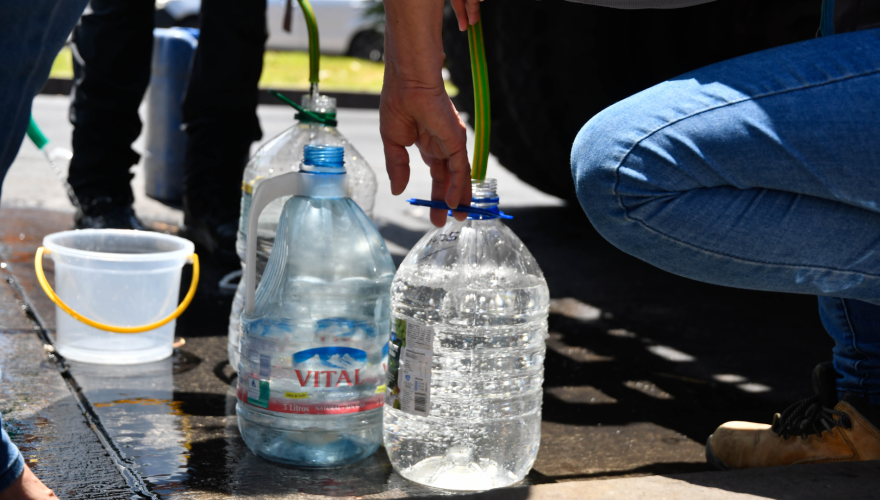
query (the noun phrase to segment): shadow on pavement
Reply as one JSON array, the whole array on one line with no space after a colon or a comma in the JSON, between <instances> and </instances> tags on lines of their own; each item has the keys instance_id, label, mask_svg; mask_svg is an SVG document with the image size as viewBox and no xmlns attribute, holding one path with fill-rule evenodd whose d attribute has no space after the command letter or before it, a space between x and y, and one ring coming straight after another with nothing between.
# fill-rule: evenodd
<instances>
[{"instance_id":1,"label":"shadow on pavement","mask_svg":"<svg viewBox=\"0 0 880 500\"><path fill-rule=\"evenodd\" d=\"M753 498L804 500L823 500L829 498L845 498L852 500L877 498L877 492L880 487L880 461L798 465L734 471L727 473L694 474L671 476L675 479L694 485L748 495Z\"/></svg>"},{"instance_id":2,"label":"shadow on pavement","mask_svg":"<svg viewBox=\"0 0 880 500\"><path fill-rule=\"evenodd\" d=\"M708 470L703 454L703 442L719 423L733 419L769 421L773 413L811 392L810 373L815 364L830 358L831 342L820 325L814 297L739 290L695 282L660 271L615 249L594 231L578 207L504 209L516 218L507 222L535 255L549 283L552 299L547 356L541 451L526 484L634 475L687 473ZM137 456L157 494L170 496L188 489L197 498L210 498L215 493L255 496L298 492L331 496L362 495L384 492L386 496L433 496L439 493L405 481L392 471L383 450L358 466L331 473L290 469L255 457L239 438L230 388L236 377L226 360L226 338L231 297L208 293L204 286L188 311L179 319L177 333L188 341L171 360L155 370L153 382L98 370L71 370L108 429ZM54 307L44 304L32 275L32 252L45 233L65 228L65 218L41 211L6 211L1 251L29 298L38 297L33 309L53 324ZM388 240L409 249L423 234L390 224L381 231ZM206 261L203 284L220 277L221 270ZM501 491L518 496L525 487ZM158 470L167 462L169 471Z\"/></svg>"}]
</instances>

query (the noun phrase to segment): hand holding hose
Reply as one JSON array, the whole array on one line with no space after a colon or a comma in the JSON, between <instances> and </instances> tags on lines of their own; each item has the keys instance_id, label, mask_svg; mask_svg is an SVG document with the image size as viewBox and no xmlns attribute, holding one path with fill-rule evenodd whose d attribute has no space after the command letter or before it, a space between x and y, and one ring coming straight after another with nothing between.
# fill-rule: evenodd
<instances>
[{"instance_id":1,"label":"hand holding hose","mask_svg":"<svg viewBox=\"0 0 880 500\"><path fill-rule=\"evenodd\" d=\"M380 110L380 128L392 193L397 195L403 192L409 180L409 156L405 148L415 143L425 163L429 166L433 180L431 197L435 200L445 200L450 207L470 204L471 194L470 171L466 143L466 128L445 90L441 74L444 57L441 35L443 8L443 0L386 0L386 63ZM431 222L440 228L446 222L446 214L443 210L431 209ZM457 220L464 220L467 214L455 211Z\"/></svg>"},{"instance_id":2,"label":"hand holding hose","mask_svg":"<svg viewBox=\"0 0 880 500\"><path fill-rule=\"evenodd\" d=\"M460 31L466 31L469 25L475 25L480 19L480 9L479 4L484 0L452 0L451 4L457 18Z\"/></svg>"}]
</instances>

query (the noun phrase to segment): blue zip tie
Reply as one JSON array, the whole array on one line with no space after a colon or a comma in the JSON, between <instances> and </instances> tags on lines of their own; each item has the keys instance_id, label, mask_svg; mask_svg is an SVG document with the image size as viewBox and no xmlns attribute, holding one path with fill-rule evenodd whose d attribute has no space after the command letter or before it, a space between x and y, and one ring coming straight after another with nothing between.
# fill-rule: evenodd
<instances>
[{"instance_id":1,"label":"blue zip tie","mask_svg":"<svg viewBox=\"0 0 880 500\"><path fill-rule=\"evenodd\" d=\"M448 206L445 201L434 200L408 199L407 202L416 206L422 206L431 208L448 210L450 216L455 211L468 213L480 217L469 217L477 220L498 218L507 219L512 219L513 217L502 212L496 207L493 209L487 209L468 206L463 206L453 209Z\"/></svg>"}]
</instances>

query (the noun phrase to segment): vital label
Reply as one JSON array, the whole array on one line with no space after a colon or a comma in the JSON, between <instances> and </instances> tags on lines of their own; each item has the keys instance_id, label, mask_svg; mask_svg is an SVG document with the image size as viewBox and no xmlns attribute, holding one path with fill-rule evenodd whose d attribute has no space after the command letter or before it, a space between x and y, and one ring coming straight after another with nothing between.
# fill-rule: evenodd
<instances>
[{"instance_id":1,"label":"vital label","mask_svg":"<svg viewBox=\"0 0 880 500\"><path fill-rule=\"evenodd\" d=\"M239 386L238 396L241 401L267 409L273 412L320 415L343 414L370 411L383 406L383 391L378 390L384 379L384 366L381 360L381 351L373 353L375 361L370 363L367 351L353 347L341 346L316 347L295 351L295 343L282 344L262 339L247 338L243 345L248 347L249 356L242 358L242 366L248 375L246 387ZM292 353L288 355L277 354L285 351Z\"/></svg>"},{"instance_id":2,"label":"vital label","mask_svg":"<svg viewBox=\"0 0 880 500\"><path fill-rule=\"evenodd\" d=\"M386 404L390 404L394 408L413 415L426 416L430 413L430 402L431 372L433 361L433 347L434 331L433 327L399 319L395 319L394 331L389 353L389 368L386 381Z\"/></svg>"}]
</instances>

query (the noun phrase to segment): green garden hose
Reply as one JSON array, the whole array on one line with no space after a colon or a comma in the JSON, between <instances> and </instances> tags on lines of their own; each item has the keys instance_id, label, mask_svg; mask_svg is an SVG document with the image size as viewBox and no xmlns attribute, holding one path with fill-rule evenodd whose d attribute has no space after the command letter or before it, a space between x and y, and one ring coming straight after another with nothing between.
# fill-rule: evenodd
<instances>
[{"instance_id":1,"label":"green garden hose","mask_svg":"<svg viewBox=\"0 0 880 500\"><path fill-rule=\"evenodd\" d=\"M312 8L308 0L297 0L302 8L308 31L309 43L310 77L309 75L310 87L310 92L313 96L318 94L319 73L320 65L320 52L318 28L315 16Z\"/></svg>"},{"instance_id":2,"label":"green garden hose","mask_svg":"<svg viewBox=\"0 0 880 500\"><path fill-rule=\"evenodd\" d=\"M27 130L27 135L37 147L38 149L43 150L44 147L49 141L42 132L34 120L33 116L31 116Z\"/></svg>"},{"instance_id":3,"label":"green garden hose","mask_svg":"<svg viewBox=\"0 0 880 500\"><path fill-rule=\"evenodd\" d=\"M475 140L471 176L473 180L485 181L489 150L489 144L491 125L491 110L485 50L483 39L482 20L468 27L468 36L474 91L475 113Z\"/></svg>"},{"instance_id":4,"label":"green garden hose","mask_svg":"<svg viewBox=\"0 0 880 500\"><path fill-rule=\"evenodd\" d=\"M63 185L73 206L81 211L82 209L76 196L66 177L61 171L56 161L57 158L63 158L69 161L73 153L65 148L55 148L50 152L46 147L50 141L43 133L31 114L26 134L41 152L48 162Z\"/></svg>"}]
</instances>

